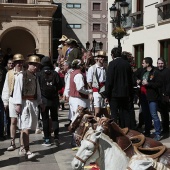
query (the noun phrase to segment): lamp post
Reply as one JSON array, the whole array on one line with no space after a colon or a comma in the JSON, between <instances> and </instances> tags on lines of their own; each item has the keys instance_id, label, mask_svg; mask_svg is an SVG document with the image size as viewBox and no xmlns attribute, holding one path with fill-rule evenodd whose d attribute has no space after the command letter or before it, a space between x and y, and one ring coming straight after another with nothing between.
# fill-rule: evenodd
<instances>
[{"instance_id":1,"label":"lamp post","mask_svg":"<svg viewBox=\"0 0 170 170\"><path fill-rule=\"evenodd\" d=\"M113 6L109 8L110 10L110 16L112 20L112 23L114 23L114 28L112 34L118 41L118 47L120 50L121 53L122 51L122 49L120 40L126 35L126 31L125 28L122 27L122 21L126 21L126 17L128 14L128 9L129 3L126 2L126 0L115 0L114 4L111 5Z\"/></svg>"},{"instance_id":2,"label":"lamp post","mask_svg":"<svg viewBox=\"0 0 170 170\"><path fill-rule=\"evenodd\" d=\"M93 49L92 47L94 55L93 55L95 58L96 47L97 43L95 39L92 41L93 47ZM89 50L90 46L90 42L88 40L86 43L86 50ZM101 51L103 47L103 43L101 42L99 42L99 47Z\"/></svg>"}]
</instances>

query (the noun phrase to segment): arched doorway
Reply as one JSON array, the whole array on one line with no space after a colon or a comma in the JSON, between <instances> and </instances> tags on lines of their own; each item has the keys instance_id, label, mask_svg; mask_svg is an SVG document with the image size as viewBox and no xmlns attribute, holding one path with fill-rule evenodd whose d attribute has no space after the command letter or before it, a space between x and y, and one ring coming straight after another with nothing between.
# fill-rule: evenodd
<instances>
[{"instance_id":1,"label":"arched doorway","mask_svg":"<svg viewBox=\"0 0 170 170\"><path fill-rule=\"evenodd\" d=\"M6 53L6 50L9 48L11 48L12 52L12 54L20 53L24 55L25 58L28 54L33 53L36 47L36 45L34 37L27 31L23 29L20 29L16 28L18 29L13 29L9 31L6 32L1 39L1 48L4 53Z\"/></svg>"}]
</instances>

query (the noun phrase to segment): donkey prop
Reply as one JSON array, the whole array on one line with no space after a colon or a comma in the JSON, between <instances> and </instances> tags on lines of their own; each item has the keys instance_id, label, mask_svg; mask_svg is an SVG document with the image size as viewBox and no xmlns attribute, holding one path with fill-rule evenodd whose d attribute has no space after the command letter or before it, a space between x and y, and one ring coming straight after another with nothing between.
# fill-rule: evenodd
<instances>
[{"instance_id":1,"label":"donkey prop","mask_svg":"<svg viewBox=\"0 0 170 170\"><path fill-rule=\"evenodd\" d=\"M120 141L117 143L119 144L121 143L120 140L124 143L126 142L126 147L121 147L123 145L119 145L122 149L125 149L132 141L133 146L141 146L145 148L150 148L163 145L161 144L163 143L154 140L150 138L146 137L137 131L133 130L129 130L128 128L121 129L114 121L105 117L95 119L91 112L90 113L87 109L81 108L80 108L74 120L71 124L69 128L69 129L71 132L75 131L75 137L77 145L80 146L80 143L84 136L87 130L91 127L95 130L97 126L101 126L103 130L103 132L109 136L114 141Z\"/></svg>"},{"instance_id":2,"label":"donkey prop","mask_svg":"<svg viewBox=\"0 0 170 170\"><path fill-rule=\"evenodd\" d=\"M88 164L91 162L95 162L99 166L101 170L127 170L125 169L132 170L142 170L146 169L153 170L155 169L160 170L169 170L169 168L165 167L166 166L161 163L159 163L152 159L153 158L148 158L142 155L132 157L130 164L131 165L128 165L129 161L129 159L119 146L114 142L106 135L103 133L99 131L96 132L91 129L86 133L86 137L81 143L81 145L75 157L72 162L72 169L75 170L80 170L85 166L83 165Z\"/></svg>"}]
</instances>

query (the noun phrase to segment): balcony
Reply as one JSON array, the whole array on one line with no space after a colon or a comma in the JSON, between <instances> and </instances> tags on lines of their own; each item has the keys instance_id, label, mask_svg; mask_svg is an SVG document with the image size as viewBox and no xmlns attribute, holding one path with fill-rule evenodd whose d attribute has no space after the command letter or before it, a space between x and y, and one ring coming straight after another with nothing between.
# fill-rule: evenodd
<instances>
[{"instance_id":1,"label":"balcony","mask_svg":"<svg viewBox=\"0 0 170 170\"><path fill-rule=\"evenodd\" d=\"M9 4L7 3L12 4L16 4L14 3L23 4L51 4L52 2L52 0L0 0L0 4L4 4L2 3Z\"/></svg>"},{"instance_id":2,"label":"balcony","mask_svg":"<svg viewBox=\"0 0 170 170\"><path fill-rule=\"evenodd\" d=\"M142 28L143 30L143 12L141 11L137 11L139 12L132 13L129 15L132 19L132 30L137 30Z\"/></svg>"},{"instance_id":3,"label":"balcony","mask_svg":"<svg viewBox=\"0 0 170 170\"><path fill-rule=\"evenodd\" d=\"M165 24L170 22L170 0L167 0L167 1L160 3L154 6L158 9L158 19L157 17L158 24Z\"/></svg>"}]
</instances>

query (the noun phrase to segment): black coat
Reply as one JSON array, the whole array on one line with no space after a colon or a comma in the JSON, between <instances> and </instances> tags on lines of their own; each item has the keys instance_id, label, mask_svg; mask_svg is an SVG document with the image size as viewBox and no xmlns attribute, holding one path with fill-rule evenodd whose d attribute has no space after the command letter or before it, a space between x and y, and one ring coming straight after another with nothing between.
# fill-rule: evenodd
<instances>
[{"instance_id":1,"label":"black coat","mask_svg":"<svg viewBox=\"0 0 170 170\"><path fill-rule=\"evenodd\" d=\"M106 80L106 96L109 100L110 99L114 97L131 97L131 96L133 93L133 87L132 74L132 70L130 64L125 60L119 57L109 63Z\"/></svg>"},{"instance_id":2,"label":"black coat","mask_svg":"<svg viewBox=\"0 0 170 170\"><path fill-rule=\"evenodd\" d=\"M157 69L160 74L162 78L162 88L160 90L160 94L163 94L167 96L170 96L170 69L166 68L165 68L161 70Z\"/></svg>"},{"instance_id":3,"label":"black coat","mask_svg":"<svg viewBox=\"0 0 170 170\"><path fill-rule=\"evenodd\" d=\"M147 82L148 80L148 85L146 87L146 96L148 101L156 101L158 100L160 95L159 90L162 86L162 78L160 74L156 68L154 67L153 66L150 72L149 71L149 76ZM148 70L144 69L141 75L141 81L142 83L142 78L145 73Z\"/></svg>"}]
</instances>

